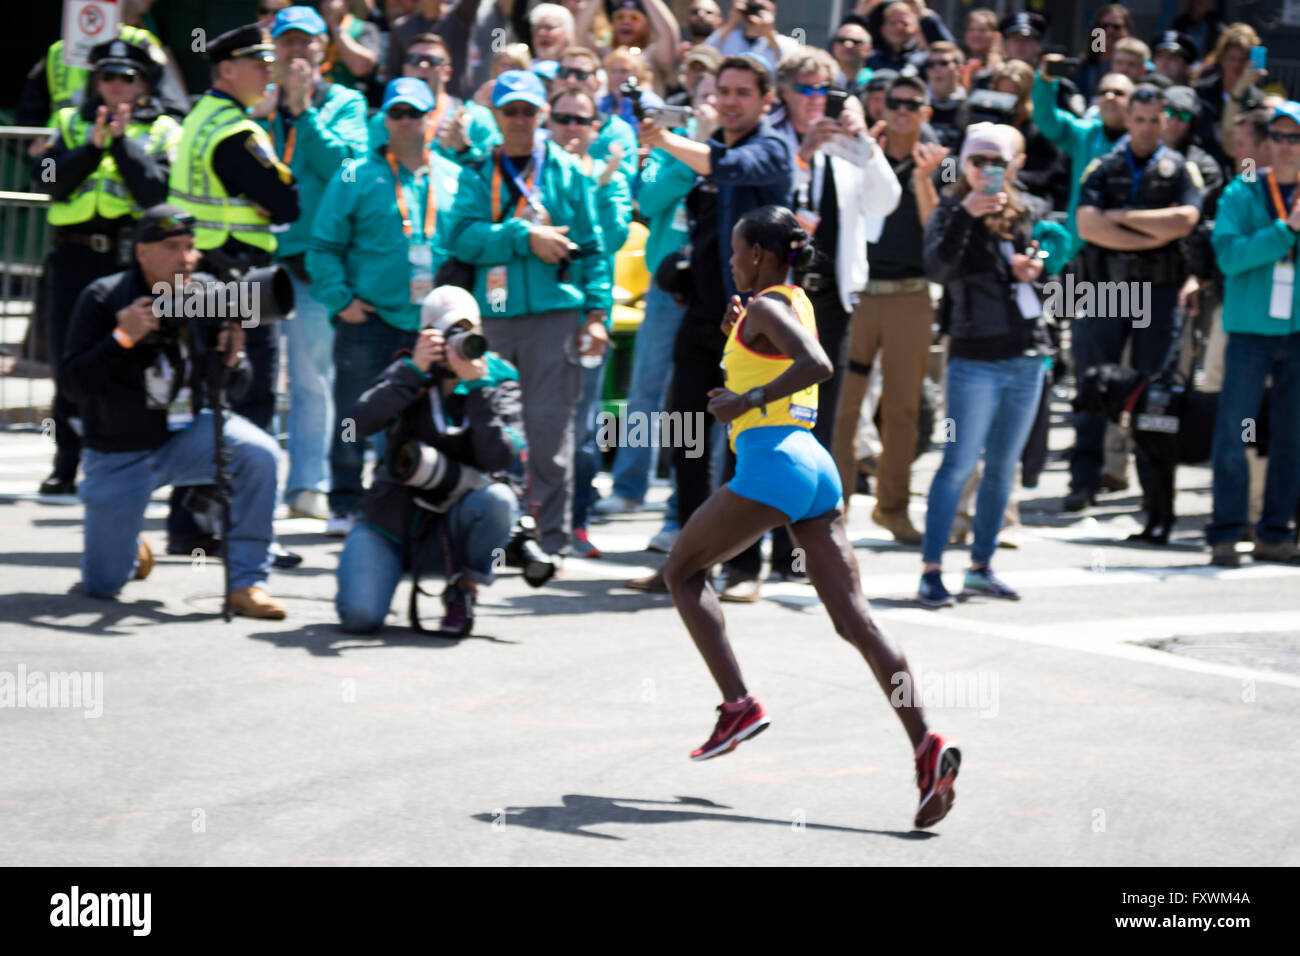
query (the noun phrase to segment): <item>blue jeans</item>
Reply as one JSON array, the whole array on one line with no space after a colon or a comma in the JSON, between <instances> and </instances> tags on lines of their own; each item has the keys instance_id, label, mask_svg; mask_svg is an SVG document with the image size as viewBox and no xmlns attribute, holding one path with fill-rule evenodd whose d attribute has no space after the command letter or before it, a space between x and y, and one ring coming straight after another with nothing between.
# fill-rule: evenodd
<instances>
[{"instance_id":1,"label":"blue jeans","mask_svg":"<svg viewBox=\"0 0 1300 956\"><path fill-rule=\"evenodd\" d=\"M331 484L329 495L330 509L335 512L351 513L356 511L363 493L363 468L367 440L348 427L353 407L361 396L392 361L399 350L413 348L417 332L398 330L371 312L363 323L355 324L340 321L336 323L333 353L335 369L334 393L335 425L330 454ZM373 437L377 453L383 455L383 435Z\"/></svg>"},{"instance_id":2,"label":"blue jeans","mask_svg":"<svg viewBox=\"0 0 1300 956\"><path fill-rule=\"evenodd\" d=\"M210 411L202 410L188 429L175 433L164 445L153 451L121 452L83 451L84 478L78 493L85 506L82 582L85 592L98 597L113 597L133 575L145 509L153 491L165 485L186 486L213 483L213 422ZM272 518L276 500L279 447L274 438L242 417L228 414L224 426L225 446L231 457L232 497L230 527L225 544L234 591L266 582L270 565L269 548L272 537Z\"/></svg>"},{"instance_id":3,"label":"blue jeans","mask_svg":"<svg viewBox=\"0 0 1300 956\"><path fill-rule=\"evenodd\" d=\"M1213 512L1205 535L1209 545L1237 541L1247 520L1249 482L1243 435L1258 413L1268 376L1272 376L1266 488L1260 520L1256 528L1257 539L1266 544L1277 544L1289 538L1290 521L1300 497L1300 333L1275 336L1230 332L1226 349L1223 388L1219 397L1213 452Z\"/></svg>"},{"instance_id":4,"label":"blue jeans","mask_svg":"<svg viewBox=\"0 0 1300 956\"><path fill-rule=\"evenodd\" d=\"M1149 302L1149 325L1135 329L1132 316L1091 315L1077 318L1072 324L1071 333L1076 376L1080 377L1091 367L1106 363L1119 363L1126 340L1131 336L1131 368L1149 375L1159 369L1169 350L1178 285L1152 285ZM1104 441L1107 419L1101 412L1075 412L1073 417L1076 435L1070 461L1072 489L1099 487L1104 466ZM1145 488L1147 484L1146 467L1139 457L1139 475Z\"/></svg>"},{"instance_id":5,"label":"blue jeans","mask_svg":"<svg viewBox=\"0 0 1300 956\"><path fill-rule=\"evenodd\" d=\"M286 499L301 490L329 491L329 476L327 466L330 457L331 429L335 422L333 394L335 376L333 350L335 334L327 308L312 297L310 285L291 274L296 307L291 321L284 323L287 347L290 397L287 423L289 467L286 489Z\"/></svg>"},{"instance_id":6,"label":"blue jeans","mask_svg":"<svg viewBox=\"0 0 1300 956\"><path fill-rule=\"evenodd\" d=\"M944 457L930 487L922 552L923 562L940 563L962 490L983 452L985 468L978 490L973 526L972 564L986 565L994 552L1020 454L1026 442L1038 408L1044 373L1042 356L1021 356L999 361L975 361L959 358L950 359L947 368L947 409L952 421L954 439L945 445Z\"/></svg>"},{"instance_id":7,"label":"blue jeans","mask_svg":"<svg viewBox=\"0 0 1300 956\"><path fill-rule=\"evenodd\" d=\"M601 408L605 376L613 346L608 344L598 367L581 367L582 385L582 396L575 408L574 440L575 458L574 471L573 528L587 528L589 509L599 497L593 482L598 469L600 452L597 446L597 415Z\"/></svg>"},{"instance_id":8,"label":"blue jeans","mask_svg":"<svg viewBox=\"0 0 1300 956\"><path fill-rule=\"evenodd\" d=\"M396 589L403 576L403 557L400 545L363 521L358 521L348 535L338 564L336 606L343 630L368 634L382 627ZM499 558L510 537L518 512L517 498L507 484L495 483L470 493L449 510L450 533L462 551L466 575L477 584L492 584ZM431 548L430 572L444 573L440 548Z\"/></svg>"},{"instance_id":9,"label":"blue jeans","mask_svg":"<svg viewBox=\"0 0 1300 956\"><path fill-rule=\"evenodd\" d=\"M685 309L678 304L652 280L645 297L645 313L635 339L635 353L625 413L647 415L664 409L668 381L672 373L672 355L675 338ZM614 493L634 502L644 502L657 449L646 447L618 448L612 472Z\"/></svg>"}]
</instances>

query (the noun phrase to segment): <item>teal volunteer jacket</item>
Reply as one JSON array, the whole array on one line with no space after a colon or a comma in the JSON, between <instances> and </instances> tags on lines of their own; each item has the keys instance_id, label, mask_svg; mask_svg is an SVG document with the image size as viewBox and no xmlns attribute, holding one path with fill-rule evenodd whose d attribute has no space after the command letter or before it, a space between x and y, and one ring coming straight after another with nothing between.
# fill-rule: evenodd
<instances>
[{"instance_id":1,"label":"teal volunteer jacket","mask_svg":"<svg viewBox=\"0 0 1300 956\"><path fill-rule=\"evenodd\" d=\"M295 119L280 111L269 119L255 121L272 136L278 157L289 166L297 181L302 212L286 231L278 234L276 258L284 259L307 251L315 215L327 185L345 161L366 155L367 139L365 124L366 102L361 93L336 84L321 82L318 86L306 110ZM293 153L286 157L291 143Z\"/></svg>"},{"instance_id":2,"label":"teal volunteer jacket","mask_svg":"<svg viewBox=\"0 0 1300 956\"><path fill-rule=\"evenodd\" d=\"M410 303L409 241L403 232L391 167L381 149L368 158L346 162L325 190L312 229L306 265L312 280L312 294L335 316L357 297L374 306L381 319L399 329L411 331L420 329L419 305ZM448 258L444 242L446 218L455 201L461 168L435 154L428 169L414 174L398 163L397 170L413 225L413 236L418 237L423 230L425 204L431 179L435 192L437 219L431 241L433 272Z\"/></svg>"},{"instance_id":3,"label":"teal volunteer jacket","mask_svg":"<svg viewBox=\"0 0 1300 956\"><path fill-rule=\"evenodd\" d=\"M569 226L568 238L589 253L577 259L569 268L568 281L559 280L560 265L545 263L529 251L530 222L506 214L513 211L512 194L506 187L507 177L502 172L499 200L504 221L493 222L492 172L501 162L494 153L483 163L462 168L457 195L449 215L440 221L439 230L446 229L445 246L449 254L476 267L474 293L484 318L507 318L560 310L607 310L610 304L611 282L607 253L595 208L596 186L571 155L549 140L545 143L540 186L542 203L556 226ZM496 265L506 267L504 301L491 302L486 292L490 272Z\"/></svg>"},{"instance_id":4,"label":"teal volunteer jacket","mask_svg":"<svg viewBox=\"0 0 1300 956\"><path fill-rule=\"evenodd\" d=\"M1293 284L1291 318L1280 320L1269 316L1269 307L1272 294L1274 266L1292 250L1300 251L1300 236L1277 217L1268 197L1264 171L1260 170L1252 183L1239 176L1229 183L1219 201L1211 241L1219 267L1225 276L1223 327L1226 332L1265 335L1288 335L1300 332L1300 283Z\"/></svg>"}]
</instances>

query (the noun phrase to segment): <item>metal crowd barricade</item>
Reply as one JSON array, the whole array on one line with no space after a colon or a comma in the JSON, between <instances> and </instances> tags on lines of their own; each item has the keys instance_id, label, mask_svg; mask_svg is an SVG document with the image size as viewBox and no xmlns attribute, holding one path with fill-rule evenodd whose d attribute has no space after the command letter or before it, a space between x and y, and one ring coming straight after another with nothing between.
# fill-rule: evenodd
<instances>
[{"instance_id":1,"label":"metal crowd barricade","mask_svg":"<svg viewBox=\"0 0 1300 956\"><path fill-rule=\"evenodd\" d=\"M41 414L52 403L51 360L46 354L43 325L38 316L38 294L50 238L47 195L30 191L33 177L41 176L28 150L35 144L44 141L53 131L47 128L0 126L0 429L40 428Z\"/></svg>"}]
</instances>

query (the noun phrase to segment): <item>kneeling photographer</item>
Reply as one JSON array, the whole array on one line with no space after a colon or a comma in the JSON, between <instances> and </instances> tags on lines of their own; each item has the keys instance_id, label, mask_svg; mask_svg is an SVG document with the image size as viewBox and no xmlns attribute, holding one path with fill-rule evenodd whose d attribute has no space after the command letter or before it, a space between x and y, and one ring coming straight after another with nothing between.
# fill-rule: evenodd
<instances>
[{"instance_id":1,"label":"kneeling photographer","mask_svg":"<svg viewBox=\"0 0 1300 956\"><path fill-rule=\"evenodd\" d=\"M85 506L82 584L86 594L112 598L130 578L144 579L153 567L152 552L139 536L150 495L159 487L207 485L214 481L215 422L210 410L202 409L213 346L221 355L231 395L249 378L240 323L161 318L181 315L169 305L183 296L177 278L187 286L200 257L194 241L195 219L173 205L148 208L137 225L134 266L88 285L73 308L59 382L83 413L84 479L78 492ZM226 551L233 611L255 618L284 619L286 610L263 590L268 575L279 449L273 437L234 413L224 420L224 442L233 486Z\"/></svg>"},{"instance_id":2,"label":"kneeling photographer","mask_svg":"<svg viewBox=\"0 0 1300 956\"><path fill-rule=\"evenodd\" d=\"M441 633L458 636L470 634L478 585L492 584L498 557L509 543L519 506L510 485L493 477L516 466L523 446L521 393L516 369L498 355L486 352L478 306L473 296L459 287L445 286L432 290L421 305L421 330L412 353L401 352L351 410L359 439L387 429L384 457L361 504L362 516L349 533L339 562L336 607L344 630L364 634L382 628L397 586L406 571L414 577L409 613L412 627L421 631L416 604L421 573L440 572L447 578Z\"/></svg>"}]
</instances>

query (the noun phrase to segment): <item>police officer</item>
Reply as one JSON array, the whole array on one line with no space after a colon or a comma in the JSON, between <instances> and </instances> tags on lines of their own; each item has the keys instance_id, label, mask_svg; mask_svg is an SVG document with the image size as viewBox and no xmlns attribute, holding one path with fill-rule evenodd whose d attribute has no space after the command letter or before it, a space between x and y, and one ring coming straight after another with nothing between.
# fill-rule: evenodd
<instances>
[{"instance_id":1,"label":"police officer","mask_svg":"<svg viewBox=\"0 0 1300 956\"><path fill-rule=\"evenodd\" d=\"M17 116L17 125L42 126L52 121L60 109L80 106L85 100L94 67L88 68L68 65L63 58L63 43L61 39L51 44L43 58L30 70L20 98ZM184 115L183 91L173 82L167 82L165 71L167 57L161 42L148 29L124 23L118 27L118 38L147 52L148 60L145 78L165 111L177 116Z\"/></svg>"},{"instance_id":2,"label":"police officer","mask_svg":"<svg viewBox=\"0 0 1300 956\"><path fill-rule=\"evenodd\" d=\"M269 136L246 112L267 98L274 49L256 23L224 33L210 43L207 51L212 67L212 87L199 99L185 119L171 175L168 201L196 217L195 245L203 254L199 269L221 276L269 265L278 245L272 225L294 222L301 212L298 191L292 172L277 157ZM269 323L245 329L247 353L253 367L253 381L243 399L233 409L263 429L269 429L275 406L274 374L278 364L277 340ZM186 544L174 508L169 553L190 553Z\"/></svg>"},{"instance_id":3,"label":"police officer","mask_svg":"<svg viewBox=\"0 0 1300 956\"><path fill-rule=\"evenodd\" d=\"M1043 55L1043 38L1048 28L1048 19L1040 13L1022 12L1004 17L998 26L1003 38L1005 56L1004 61L1021 60L1037 70ZM1086 105L1075 82L1067 77L1061 77L1056 85L1056 105L1076 116L1082 116ZM990 88L995 70L985 69L975 75L972 86L976 88Z\"/></svg>"},{"instance_id":4,"label":"police officer","mask_svg":"<svg viewBox=\"0 0 1300 956\"><path fill-rule=\"evenodd\" d=\"M45 263L43 301L45 322L56 378L72 307L80 292L94 280L121 270L129 261L131 234L140 212L166 198L170 162L180 134L179 123L161 111L157 100L149 95L146 78L152 62L145 48L117 38L92 48L93 70L89 97L79 106L60 109L53 118L56 134L37 162L37 180L52 199L47 217L53 227L52 248ZM42 494L74 494L81 440L68 422L76 410L57 387L53 412L57 450L53 472L39 487Z\"/></svg>"},{"instance_id":5,"label":"police officer","mask_svg":"<svg viewBox=\"0 0 1300 956\"><path fill-rule=\"evenodd\" d=\"M1164 96L1157 87L1142 84L1131 94L1126 113L1129 139L1090 163L1084 174L1076 217L1079 236L1086 242L1087 275L1110 285L1094 284L1093 307L1074 323L1073 340L1076 371L1081 374L1092 366L1118 361L1131 331L1131 361L1134 369L1149 375L1159 370L1168 355L1179 288L1187 274L1179 240L1190 234L1200 219L1204 183L1196 165L1162 142L1167 121ZM1101 413L1075 413L1076 442L1071 461L1071 490L1063 505L1067 511L1080 511L1093 501L1101 480L1105 418ZM1139 474L1145 490L1149 483L1139 460Z\"/></svg>"}]
</instances>

